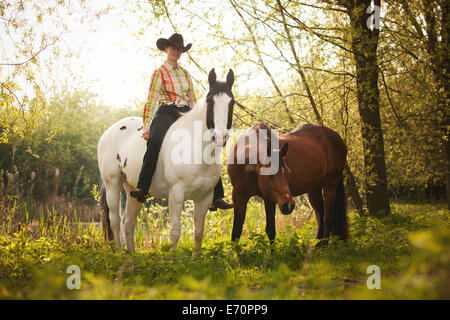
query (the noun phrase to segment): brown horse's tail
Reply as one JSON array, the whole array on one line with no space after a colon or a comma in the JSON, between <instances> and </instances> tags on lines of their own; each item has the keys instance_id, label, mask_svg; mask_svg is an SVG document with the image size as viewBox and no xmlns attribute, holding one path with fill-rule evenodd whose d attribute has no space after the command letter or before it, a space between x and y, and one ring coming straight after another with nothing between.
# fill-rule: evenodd
<instances>
[{"instance_id":1,"label":"brown horse's tail","mask_svg":"<svg viewBox=\"0 0 450 320\"><path fill-rule=\"evenodd\" d=\"M113 233L111 227L109 215L109 208L107 204L106 195L106 188L103 182L103 180L100 185L100 196L99 203L101 215L101 220L103 232L104 237L106 241L113 241L114 239Z\"/></svg>"},{"instance_id":2,"label":"brown horse's tail","mask_svg":"<svg viewBox=\"0 0 450 320\"><path fill-rule=\"evenodd\" d=\"M339 236L341 240L347 241L348 237L348 225L346 205L346 200L343 179L341 179L336 194L334 210L335 211L334 218L333 234Z\"/></svg>"}]
</instances>

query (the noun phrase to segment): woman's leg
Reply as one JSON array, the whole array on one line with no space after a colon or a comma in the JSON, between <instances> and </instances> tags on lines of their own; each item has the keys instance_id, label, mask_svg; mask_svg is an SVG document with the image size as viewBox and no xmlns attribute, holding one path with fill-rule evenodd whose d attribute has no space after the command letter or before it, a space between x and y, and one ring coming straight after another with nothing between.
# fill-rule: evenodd
<instances>
[{"instance_id":1,"label":"woman's leg","mask_svg":"<svg viewBox=\"0 0 450 320\"><path fill-rule=\"evenodd\" d=\"M223 184L221 178L220 178L214 189L213 198L213 202L209 209L211 211L216 211L218 208L223 209L229 209L234 208L232 204L227 203L223 200L224 194Z\"/></svg>"},{"instance_id":2,"label":"woman's leg","mask_svg":"<svg viewBox=\"0 0 450 320\"><path fill-rule=\"evenodd\" d=\"M138 189L142 189L148 192L156 166L163 140L169 128L180 116L180 115L176 107L172 106L166 106L162 105L156 112L151 124L149 138L147 142L147 150L144 156L142 168L140 173L139 180L137 187Z\"/></svg>"},{"instance_id":3,"label":"woman's leg","mask_svg":"<svg viewBox=\"0 0 450 320\"><path fill-rule=\"evenodd\" d=\"M224 197L224 193L223 184L221 178L220 178L214 189L213 200L214 201L220 199L222 199Z\"/></svg>"}]
</instances>

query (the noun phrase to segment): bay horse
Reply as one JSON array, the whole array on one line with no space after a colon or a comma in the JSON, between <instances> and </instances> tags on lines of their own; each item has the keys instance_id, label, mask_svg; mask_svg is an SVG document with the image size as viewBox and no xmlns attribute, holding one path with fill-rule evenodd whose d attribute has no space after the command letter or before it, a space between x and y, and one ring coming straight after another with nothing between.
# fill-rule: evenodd
<instances>
[{"instance_id":1,"label":"bay horse","mask_svg":"<svg viewBox=\"0 0 450 320\"><path fill-rule=\"evenodd\" d=\"M348 237L345 196L343 182L343 173L347 152L346 144L337 132L325 126L317 124L305 124L286 134L277 135L266 126L263 122L256 124L237 140L227 166L229 178L233 187L232 195L234 207L234 219L232 233L232 241L239 240L245 219L247 203L251 197L258 196L263 199L266 213L266 232L272 244L276 236L275 223L275 213L277 204L284 215L291 213L295 204L293 197L307 193L311 205L315 212L318 226L317 239L322 239L319 244L326 244L330 235L336 235L341 239L345 241ZM279 166L270 174L261 174L263 169L267 169L275 159ZM245 163L238 161L239 148L245 148ZM248 162L254 152L254 159L254 163ZM252 135L256 135L257 139L248 139ZM261 129L268 133L264 135L260 134Z\"/></svg>"},{"instance_id":2,"label":"bay horse","mask_svg":"<svg viewBox=\"0 0 450 320\"><path fill-rule=\"evenodd\" d=\"M204 230L205 217L213 198L213 190L221 175L222 161L204 161L203 156L212 150L211 145L222 147L226 145L227 131L231 128L234 102L232 87L234 80L234 73L230 68L225 82L217 81L214 69L208 75L209 90L188 112L179 114L179 118L171 125L163 141L149 192L151 196L169 199L170 240L175 250L181 234L180 216L184 200L194 200L194 248L201 248ZM119 249L126 243L127 250L135 251L134 232L138 214L143 205L130 195L130 191L136 187L143 161L143 157L146 150L146 142L142 136L142 117L128 117L115 123L104 132L98 142L98 163L104 186L101 190L101 202L105 216L105 237L109 240L114 240ZM127 195L125 215L121 218L120 209L120 197L123 185ZM180 150L183 154L180 161Z\"/></svg>"}]
</instances>

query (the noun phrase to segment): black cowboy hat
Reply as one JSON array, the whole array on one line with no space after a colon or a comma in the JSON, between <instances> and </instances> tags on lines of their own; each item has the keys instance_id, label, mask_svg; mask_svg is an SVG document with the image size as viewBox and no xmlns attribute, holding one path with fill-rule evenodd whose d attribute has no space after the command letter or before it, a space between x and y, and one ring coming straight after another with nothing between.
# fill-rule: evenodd
<instances>
[{"instance_id":1,"label":"black cowboy hat","mask_svg":"<svg viewBox=\"0 0 450 320\"><path fill-rule=\"evenodd\" d=\"M174 46L175 47L183 50L183 52L186 52L191 48L192 44L190 43L185 46L184 47L184 42L182 34L174 33L168 39L162 38L158 39L156 43L157 47L161 50L164 51L166 47L170 46Z\"/></svg>"}]
</instances>

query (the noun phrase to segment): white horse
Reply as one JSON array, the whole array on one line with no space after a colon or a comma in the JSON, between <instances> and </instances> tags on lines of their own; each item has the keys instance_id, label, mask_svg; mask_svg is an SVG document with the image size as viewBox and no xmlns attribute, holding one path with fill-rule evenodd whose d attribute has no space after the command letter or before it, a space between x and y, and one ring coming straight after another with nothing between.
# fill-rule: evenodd
<instances>
[{"instance_id":1,"label":"white horse","mask_svg":"<svg viewBox=\"0 0 450 320\"><path fill-rule=\"evenodd\" d=\"M209 90L187 113L181 114L168 130L162 144L149 192L151 196L169 199L170 227L170 240L175 250L181 234L180 218L184 200L194 200L194 232L195 236L194 247L197 249L201 248L206 213L213 200L213 190L221 175L221 162L203 162L203 155L211 148L211 144L224 146L227 138L227 130L231 128L234 99L232 92L234 73L230 68L225 82L216 81L216 72L212 69L208 76ZM106 216L106 227L110 234L106 237L112 240L111 233L119 249L126 243L127 250L135 251L134 232L138 213L143 205L130 195L130 191L136 188L146 148L146 142L142 136L142 117L128 117L117 122L107 129L101 137L98 144L98 163L103 182L102 195L103 210ZM180 148L180 133L182 133L185 148L192 153L191 157L202 161L179 161L173 151ZM123 185L127 195L125 216L120 214L120 196ZM214 132L208 141L204 141L205 131Z\"/></svg>"}]
</instances>

